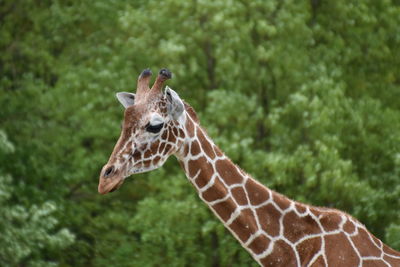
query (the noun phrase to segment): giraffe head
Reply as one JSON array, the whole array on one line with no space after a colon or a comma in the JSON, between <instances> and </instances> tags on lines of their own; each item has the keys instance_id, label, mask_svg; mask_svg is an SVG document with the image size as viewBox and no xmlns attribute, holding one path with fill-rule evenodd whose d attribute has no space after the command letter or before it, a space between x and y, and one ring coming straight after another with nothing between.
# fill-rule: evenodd
<instances>
[{"instance_id":1,"label":"giraffe head","mask_svg":"<svg viewBox=\"0 0 400 267\"><path fill-rule=\"evenodd\" d=\"M149 82L151 75L151 71L147 69L139 75L136 94L125 92L121 92L116 95L119 102L125 107L124 117L121 134L107 163L103 168L100 174L98 189L99 193L104 194L111 192L119 188L123 182L125 178L133 174L145 172L158 168L165 162L169 155L174 154L180 147L184 139L184 135L183 127L185 120L184 104L175 91L167 87L163 93L162 89L163 85L166 80L171 78L171 74L167 69L162 69L159 73L154 84L150 90L149 86Z\"/></svg>"}]
</instances>

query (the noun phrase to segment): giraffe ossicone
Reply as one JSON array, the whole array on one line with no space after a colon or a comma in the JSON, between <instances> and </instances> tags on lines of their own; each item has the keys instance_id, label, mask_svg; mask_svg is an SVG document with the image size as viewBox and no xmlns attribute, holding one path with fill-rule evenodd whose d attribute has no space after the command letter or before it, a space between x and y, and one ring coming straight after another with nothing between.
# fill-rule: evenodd
<instances>
[{"instance_id":1,"label":"giraffe ossicone","mask_svg":"<svg viewBox=\"0 0 400 267\"><path fill-rule=\"evenodd\" d=\"M136 95L125 92L117 94L117 98L125 108L122 131L107 164L103 168L100 174L98 190L101 195L114 191L121 186L125 178L132 174L150 171L162 166L170 155L176 155L186 175L197 191L199 196L257 262L263 266L400 266L400 253L390 248L369 232L361 223L351 216L338 210L311 206L291 200L259 183L234 164L212 141L201 126L194 110L180 98L176 92L167 87L163 93L162 88L165 81L171 78L171 73L164 68L159 73L153 87L149 88L151 70L144 70L139 77Z\"/></svg>"}]
</instances>

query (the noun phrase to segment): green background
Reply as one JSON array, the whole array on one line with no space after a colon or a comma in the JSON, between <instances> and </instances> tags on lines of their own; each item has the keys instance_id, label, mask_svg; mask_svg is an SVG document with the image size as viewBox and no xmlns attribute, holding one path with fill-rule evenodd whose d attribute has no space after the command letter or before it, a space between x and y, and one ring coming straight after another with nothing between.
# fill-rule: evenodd
<instances>
[{"instance_id":1,"label":"green background","mask_svg":"<svg viewBox=\"0 0 400 267\"><path fill-rule=\"evenodd\" d=\"M267 186L296 200L315 205L339 208L355 216L378 237L394 248L400 250L400 0L338 0L332 1L266 0L181 0L93 1L4 0L0 4L0 266L256 266L252 259L200 200L173 156L161 169L132 177L115 193L103 196L97 194L98 174L108 158L119 135L124 110L114 97L117 91L134 91L138 74L148 66L155 72L166 66L175 74L168 84L196 109L203 125L214 140L232 160Z\"/></svg>"}]
</instances>

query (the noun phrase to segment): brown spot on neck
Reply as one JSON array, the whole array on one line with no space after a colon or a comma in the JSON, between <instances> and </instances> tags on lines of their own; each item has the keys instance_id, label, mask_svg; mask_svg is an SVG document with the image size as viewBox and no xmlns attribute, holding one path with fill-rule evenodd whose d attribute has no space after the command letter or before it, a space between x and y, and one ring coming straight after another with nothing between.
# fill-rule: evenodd
<instances>
[{"instance_id":1,"label":"brown spot on neck","mask_svg":"<svg viewBox=\"0 0 400 267\"><path fill-rule=\"evenodd\" d=\"M195 182L198 187L201 188L205 186L210 180L213 173L214 173L213 166L209 163L205 157L200 157L199 159L195 160L190 160L188 163L188 172L190 177L193 178L197 175L197 177L194 182Z\"/></svg>"},{"instance_id":2,"label":"brown spot on neck","mask_svg":"<svg viewBox=\"0 0 400 267\"><path fill-rule=\"evenodd\" d=\"M216 156L214 152L212 143L208 140L204 134L204 130L202 129L198 126L197 129L197 136L202 148L203 152L204 153L209 157L213 160Z\"/></svg>"},{"instance_id":3,"label":"brown spot on neck","mask_svg":"<svg viewBox=\"0 0 400 267\"><path fill-rule=\"evenodd\" d=\"M324 212L319 215L319 219L321 224L325 231L329 232L330 231L334 231L338 229L341 222L342 222L342 218L339 213L335 212ZM316 209L315 208L311 208L312 211Z\"/></svg>"},{"instance_id":4,"label":"brown spot on neck","mask_svg":"<svg viewBox=\"0 0 400 267\"><path fill-rule=\"evenodd\" d=\"M278 236L280 232L280 227L279 218L283 215L272 205L274 204L269 204L256 209L256 212L260 222L262 230L263 230L269 235L273 237Z\"/></svg>"},{"instance_id":5,"label":"brown spot on neck","mask_svg":"<svg viewBox=\"0 0 400 267\"><path fill-rule=\"evenodd\" d=\"M249 196L250 202L253 205L259 205L263 203L269 199L269 193L267 189L260 184L256 182L252 179L248 179L245 185L245 187L247 191Z\"/></svg>"},{"instance_id":6,"label":"brown spot on neck","mask_svg":"<svg viewBox=\"0 0 400 267\"><path fill-rule=\"evenodd\" d=\"M245 191L244 190L242 187L235 187L231 189L231 193L236 202L240 205L248 205L248 202Z\"/></svg>"},{"instance_id":7,"label":"brown spot on neck","mask_svg":"<svg viewBox=\"0 0 400 267\"><path fill-rule=\"evenodd\" d=\"M282 210L284 210L288 209L293 201L288 199L288 198L276 192L272 192L273 200Z\"/></svg>"},{"instance_id":8,"label":"brown spot on neck","mask_svg":"<svg viewBox=\"0 0 400 267\"><path fill-rule=\"evenodd\" d=\"M264 235L259 235L261 236L256 237L248 246L251 251L256 254L260 254L264 251L267 250L268 246L271 241L269 238Z\"/></svg>"},{"instance_id":9,"label":"brown spot on neck","mask_svg":"<svg viewBox=\"0 0 400 267\"><path fill-rule=\"evenodd\" d=\"M295 253L289 244L282 240L279 240L275 242L274 247L272 253L264 258L263 257L260 261L263 266L280 266L284 267L291 266L296 266L296 260Z\"/></svg>"},{"instance_id":10,"label":"brown spot on neck","mask_svg":"<svg viewBox=\"0 0 400 267\"><path fill-rule=\"evenodd\" d=\"M228 226L238 237L242 242L246 242L250 237L251 235L257 231L256 219L252 211L248 208L241 211L239 216Z\"/></svg>"},{"instance_id":11,"label":"brown spot on neck","mask_svg":"<svg viewBox=\"0 0 400 267\"><path fill-rule=\"evenodd\" d=\"M360 260L356 252L353 248L346 236L342 233L334 235L328 235L324 236L325 244L325 248L327 260L330 264L330 266L359 266Z\"/></svg>"},{"instance_id":12,"label":"brown spot on neck","mask_svg":"<svg viewBox=\"0 0 400 267\"><path fill-rule=\"evenodd\" d=\"M199 121L196 114L191 106L184 102L186 112L189 118L186 120L186 124L185 125L186 131L189 137L192 138L195 136L195 131L196 125L194 124L199 124Z\"/></svg>"},{"instance_id":13,"label":"brown spot on neck","mask_svg":"<svg viewBox=\"0 0 400 267\"><path fill-rule=\"evenodd\" d=\"M302 266L309 266L310 262L313 258L321 249L322 241L321 237L314 237L316 238L307 239L297 245L296 248L299 254L301 265ZM325 266L323 265L316 265L319 266Z\"/></svg>"},{"instance_id":14,"label":"brown spot on neck","mask_svg":"<svg viewBox=\"0 0 400 267\"><path fill-rule=\"evenodd\" d=\"M375 245L368 235L369 235L364 229L360 228L357 235L351 237L352 240L357 249L361 256L371 256L380 257L381 253L381 250Z\"/></svg>"},{"instance_id":15,"label":"brown spot on neck","mask_svg":"<svg viewBox=\"0 0 400 267\"><path fill-rule=\"evenodd\" d=\"M228 190L220 180L220 179L216 177L212 186L202 193L202 196L205 201L210 202L220 199L222 199L228 194Z\"/></svg>"},{"instance_id":16,"label":"brown spot on neck","mask_svg":"<svg viewBox=\"0 0 400 267\"><path fill-rule=\"evenodd\" d=\"M235 165L228 159L223 159L225 160L218 160L216 163L216 169L220 177L229 185L239 184L243 182L244 178Z\"/></svg>"},{"instance_id":17,"label":"brown spot on neck","mask_svg":"<svg viewBox=\"0 0 400 267\"><path fill-rule=\"evenodd\" d=\"M237 207L235 203L232 199L233 198L228 198L228 199L222 202L215 204L211 207L221 219L225 222L230 218L231 214L235 211Z\"/></svg>"},{"instance_id":18,"label":"brown spot on neck","mask_svg":"<svg viewBox=\"0 0 400 267\"><path fill-rule=\"evenodd\" d=\"M200 146L197 140L195 140L191 142L190 145L190 152L192 156L198 155L201 152L200 147Z\"/></svg>"},{"instance_id":19,"label":"brown spot on neck","mask_svg":"<svg viewBox=\"0 0 400 267\"><path fill-rule=\"evenodd\" d=\"M309 215L302 217L298 216L295 212L292 211L286 214L285 214L283 219L284 235L288 240L294 243L304 236L309 235L321 233L321 230L318 225L316 221Z\"/></svg>"},{"instance_id":20,"label":"brown spot on neck","mask_svg":"<svg viewBox=\"0 0 400 267\"><path fill-rule=\"evenodd\" d=\"M346 223L343 225L343 229L346 233L351 234L355 232L356 228L354 224L354 223L347 219Z\"/></svg>"}]
</instances>

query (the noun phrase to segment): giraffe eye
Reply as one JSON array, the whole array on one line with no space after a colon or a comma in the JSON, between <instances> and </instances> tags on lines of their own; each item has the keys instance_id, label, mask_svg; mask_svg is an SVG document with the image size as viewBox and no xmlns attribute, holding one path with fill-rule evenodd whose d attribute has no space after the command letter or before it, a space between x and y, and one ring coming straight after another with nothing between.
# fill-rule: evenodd
<instances>
[{"instance_id":1,"label":"giraffe eye","mask_svg":"<svg viewBox=\"0 0 400 267\"><path fill-rule=\"evenodd\" d=\"M160 132L160 131L163 127L164 123L159 124L155 125L151 125L149 122L146 126L146 131L153 133L157 133Z\"/></svg>"}]
</instances>

